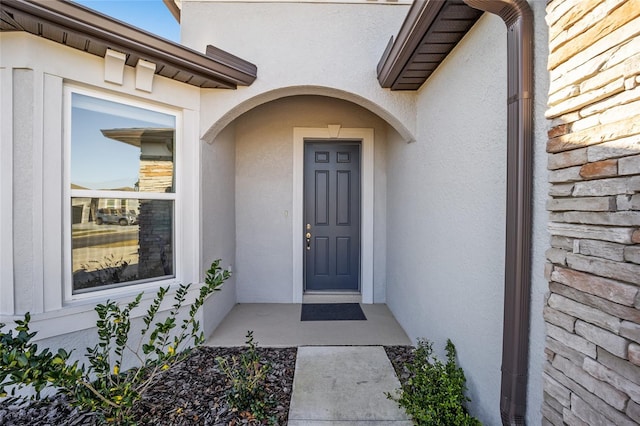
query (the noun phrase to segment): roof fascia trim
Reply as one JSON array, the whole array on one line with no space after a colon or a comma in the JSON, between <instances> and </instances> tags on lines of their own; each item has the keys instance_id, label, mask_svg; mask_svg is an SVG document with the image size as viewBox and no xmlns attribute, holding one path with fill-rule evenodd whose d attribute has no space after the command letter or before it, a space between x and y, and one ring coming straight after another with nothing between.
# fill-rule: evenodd
<instances>
[{"instance_id":1,"label":"roof fascia trim","mask_svg":"<svg viewBox=\"0 0 640 426\"><path fill-rule=\"evenodd\" d=\"M177 5L174 0L163 0L163 2L177 22L180 23L181 17L181 11L179 7Z\"/></svg>"},{"instance_id":2,"label":"roof fascia trim","mask_svg":"<svg viewBox=\"0 0 640 426\"><path fill-rule=\"evenodd\" d=\"M2 8L13 9L47 21L60 27L83 34L126 52L132 52L152 62L164 63L213 81L217 84L234 89L239 85L251 85L257 76L257 69L255 65L226 52L216 49L213 56L205 55L176 43L167 40L85 7L67 1L33 0L29 2L22 0L2 0ZM220 58L214 55L219 54Z\"/></svg>"},{"instance_id":3,"label":"roof fascia trim","mask_svg":"<svg viewBox=\"0 0 640 426\"><path fill-rule=\"evenodd\" d=\"M428 30L435 20L445 4L446 0L416 0L411 6L407 15L395 40L392 36L377 66L378 80L382 88L391 88L402 72L404 67L420 44L423 36Z\"/></svg>"}]
</instances>

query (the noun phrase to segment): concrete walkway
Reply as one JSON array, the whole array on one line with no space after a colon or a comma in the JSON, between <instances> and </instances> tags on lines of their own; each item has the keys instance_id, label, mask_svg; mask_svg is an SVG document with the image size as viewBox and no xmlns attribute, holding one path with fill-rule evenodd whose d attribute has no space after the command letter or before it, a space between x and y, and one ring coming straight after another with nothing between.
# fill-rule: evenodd
<instances>
[{"instance_id":1,"label":"concrete walkway","mask_svg":"<svg viewBox=\"0 0 640 426\"><path fill-rule=\"evenodd\" d=\"M413 425L394 401L386 399L385 392L393 392L400 387L393 368L384 351L383 345L410 345L411 341L385 304L361 305L367 321L300 321L301 304L237 304L205 343L211 346L244 346L246 331L251 329L259 346L272 347L298 347L289 419L289 426L366 426L388 426ZM319 300L312 303L334 302L332 300Z\"/></svg>"},{"instance_id":2,"label":"concrete walkway","mask_svg":"<svg viewBox=\"0 0 640 426\"><path fill-rule=\"evenodd\" d=\"M393 401L386 398L385 392L393 392L401 386L382 346L361 346L357 347L339 346L328 347L299 347L298 351L289 416L288 426L323 426L327 425L345 426L349 425L390 426L409 425L413 424L401 408Z\"/></svg>"}]
</instances>

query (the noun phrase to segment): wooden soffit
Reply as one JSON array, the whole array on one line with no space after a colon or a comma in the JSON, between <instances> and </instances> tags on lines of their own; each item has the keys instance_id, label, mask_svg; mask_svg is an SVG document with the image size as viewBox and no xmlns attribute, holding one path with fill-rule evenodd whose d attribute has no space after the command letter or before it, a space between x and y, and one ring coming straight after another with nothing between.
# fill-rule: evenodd
<instances>
[{"instance_id":1,"label":"wooden soffit","mask_svg":"<svg viewBox=\"0 0 640 426\"><path fill-rule=\"evenodd\" d=\"M397 36L391 39L377 67L378 80L381 86L393 90L418 90L477 21L483 12L468 6L461 0L416 0L412 5Z\"/></svg>"},{"instance_id":2,"label":"wooden soffit","mask_svg":"<svg viewBox=\"0 0 640 426\"><path fill-rule=\"evenodd\" d=\"M63 0L1 0L0 5L0 31L24 31L103 58L108 48L126 54L126 64L133 67L142 59L156 64L155 74L202 88L218 88L235 89L238 85L249 86L257 77L257 67L253 64L212 46L207 46L207 53L203 54L140 29L75 3Z\"/></svg>"}]
</instances>

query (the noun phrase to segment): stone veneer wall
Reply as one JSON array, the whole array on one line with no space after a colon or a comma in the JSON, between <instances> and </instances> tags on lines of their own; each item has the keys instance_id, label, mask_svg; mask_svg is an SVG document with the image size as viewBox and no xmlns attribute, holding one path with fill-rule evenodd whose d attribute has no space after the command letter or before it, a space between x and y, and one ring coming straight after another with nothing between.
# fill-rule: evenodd
<instances>
[{"instance_id":1,"label":"stone veneer wall","mask_svg":"<svg viewBox=\"0 0 640 426\"><path fill-rule=\"evenodd\" d=\"M173 224L174 206L173 201L165 200L140 200L138 219L139 225L138 272L138 278L143 279L174 275L173 251L174 246L173 235ZM173 156L159 157L150 157L144 155L146 142L142 141L142 154L140 159L139 182L139 189L143 192L172 192L174 187L174 167ZM168 142L163 142L164 146L173 146L173 138Z\"/></svg>"},{"instance_id":2,"label":"stone veneer wall","mask_svg":"<svg viewBox=\"0 0 640 426\"><path fill-rule=\"evenodd\" d=\"M551 244L546 271L550 289L544 310L547 331L544 382L543 424L563 425L627 425L640 423L640 73L640 0L550 0L547 6L547 23L549 27L549 59L550 85L547 116L552 122L547 148L550 187L549 200Z\"/></svg>"}]
</instances>

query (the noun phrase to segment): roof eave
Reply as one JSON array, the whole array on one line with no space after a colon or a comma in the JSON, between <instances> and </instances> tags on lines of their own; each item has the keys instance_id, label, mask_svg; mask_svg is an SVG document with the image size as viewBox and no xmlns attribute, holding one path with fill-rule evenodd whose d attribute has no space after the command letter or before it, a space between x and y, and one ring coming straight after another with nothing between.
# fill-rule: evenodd
<instances>
[{"instance_id":1,"label":"roof eave","mask_svg":"<svg viewBox=\"0 0 640 426\"><path fill-rule=\"evenodd\" d=\"M3 0L0 6L5 13L21 13L35 19L40 20L61 29L87 38L128 54L133 54L156 64L167 64L179 70L203 79L211 86L234 89L239 85L245 86L253 83L257 75L257 69L255 65L219 49L212 50L206 55L127 24L77 4L66 1L34 0L28 2L24 0Z\"/></svg>"},{"instance_id":2,"label":"roof eave","mask_svg":"<svg viewBox=\"0 0 640 426\"><path fill-rule=\"evenodd\" d=\"M397 36L390 40L377 66L378 79L381 87L396 90L417 90L471 28L483 13L466 5L460 0L417 0L412 4ZM421 68L419 57L421 46L436 46L435 59L431 60L427 68ZM410 69L413 65L418 71Z\"/></svg>"},{"instance_id":3,"label":"roof eave","mask_svg":"<svg viewBox=\"0 0 640 426\"><path fill-rule=\"evenodd\" d=\"M180 23L181 19L181 11L180 9L174 0L163 0L163 2L177 22Z\"/></svg>"},{"instance_id":4,"label":"roof eave","mask_svg":"<svg viewBox=\"0 0 640 426\"><path fill-rule=\"evenodd\" d=\"M391 88L401 73L413 53L420 44L422 39L444 5L445 1L441 0L422 1L416 0L412 4L397 36L391 38L377 66L378 74L378 79L382 88Z\"/></svg>"}]
</instances>

